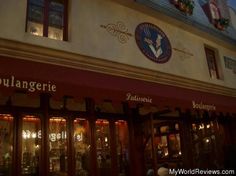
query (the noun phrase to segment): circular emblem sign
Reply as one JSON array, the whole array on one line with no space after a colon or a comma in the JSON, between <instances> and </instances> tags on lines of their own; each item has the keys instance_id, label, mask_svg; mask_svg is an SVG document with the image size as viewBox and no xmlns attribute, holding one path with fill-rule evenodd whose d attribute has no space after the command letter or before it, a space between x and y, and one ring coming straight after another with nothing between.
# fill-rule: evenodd
<instances>
[{"instance_id":1,"label":"circular emblem sign","mask_svg":"<svg viewBox=\"0 0 236 176\"><path fill-rule=\"evenodd\" d=\"M157 63L164 63L166 62L170 59L172 51L171 49L171 45L168 38L162 30L153 24L149 23L142 23L137 26L135 33L136 42L139 48L145 56L149 58L151 60Z\"/></svg>"}]
</instances>

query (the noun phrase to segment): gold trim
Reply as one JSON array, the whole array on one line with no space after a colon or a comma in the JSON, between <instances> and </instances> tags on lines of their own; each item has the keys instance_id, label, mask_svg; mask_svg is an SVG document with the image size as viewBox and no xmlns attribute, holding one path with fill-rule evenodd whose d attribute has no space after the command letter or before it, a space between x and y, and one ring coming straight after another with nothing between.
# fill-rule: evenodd
<instances>
[{"instance_id":1,"label":"gold trim","mask_svg":"<svg viewBox=\"0 0 236 176\"><path fill-rule=\"evenodd\" d=\"M132 37L132 34L128 32L128 29L123 22L119 21L116 23L110 23L106 25L100 25L100 27L105 29L109 34L115 37L116 37L121 44L127 43L127 42L129 39L129 37Z\"/></svg>"},{"instance_id":2,"label":"gold trim","mask_svg":"<svg viewBox=\"0 0 236 176\"><path fill-rule=\"evenodd\" d=\"M0 39L0 56L14 57L15 58L32 61L63 66L78 69L85 70L102 73L145 81L179 87L186 88L199 91L211 93L233 97L236 97L236 89L213 84L205 82L182 77L174 75L151 70L123 64L109 61L102 59L85 56L78 54L43 47L4 39Z\"/></svg>"}]
</instances>

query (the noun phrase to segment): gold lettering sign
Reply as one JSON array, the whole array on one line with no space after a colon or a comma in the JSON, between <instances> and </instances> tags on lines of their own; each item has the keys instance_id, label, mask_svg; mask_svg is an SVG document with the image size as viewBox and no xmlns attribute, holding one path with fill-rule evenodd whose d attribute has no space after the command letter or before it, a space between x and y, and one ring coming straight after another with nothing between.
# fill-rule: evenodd
<instances>
[{"instance_id":1,"label":"gold lettering sign","mask_svg":"<svg viewBox=\"0 0 236 176\"><path fill-rule=\"evenodd\" d=\"M127 93L126 96L126 101L133 101L147 103L152 103L152 98L145 96L139 96L135 94Z\"/></svg>"},{"instance_id":2,"label":"gold lettering sign","mask_svg":"<svg viewBox=\"0 0 236 176\"><path fill-rule=\"evenodd\" d=\"M192 105L193 109L197 109L211 111L215 111L216 110L216 106L214 105L204 104L203 102L197 103L194 101L192 101Z\"/></svg>"},{"instance_id":3,"label":"gold lettering sign","mask_svg":"<svg viewBox=\"0 0 236 176\"><path fill-rule=\"evenodd\" d=\"M50 81L45 82L33 81L29 81L17 79L12 74L12 76L5 78L1 78L0 76L0 87L11 88L15 88L27 90L27 91L32 92L40 91L45 92L56 92L56 85L51 83Z\"/></svg>"}]
</instances>

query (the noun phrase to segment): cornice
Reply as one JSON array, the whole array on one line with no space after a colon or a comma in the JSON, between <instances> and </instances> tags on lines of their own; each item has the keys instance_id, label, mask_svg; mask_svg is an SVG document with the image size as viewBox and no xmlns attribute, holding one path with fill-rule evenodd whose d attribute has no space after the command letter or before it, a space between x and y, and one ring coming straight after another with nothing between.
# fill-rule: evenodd
<instances>
[{"instance_id":1,"label":"cornice","mask_svg":"<svg viewBox=\"0 0 236 176\"><path fill-rule=\"evenodd\" d=\"M21 42L8 40L4 39L0 39L0 56L12 57L25 60L57 65L71 68L84 70L102 73L112 75L145 81L167 85L178 87L186 88L194 90L222 95L233 97L236 97L236 89L231 88L191 79L178 76L161 72L137 67L109 61L102 59L87 56L54 49L23 43Z\"/></svg>"}]
</instances>

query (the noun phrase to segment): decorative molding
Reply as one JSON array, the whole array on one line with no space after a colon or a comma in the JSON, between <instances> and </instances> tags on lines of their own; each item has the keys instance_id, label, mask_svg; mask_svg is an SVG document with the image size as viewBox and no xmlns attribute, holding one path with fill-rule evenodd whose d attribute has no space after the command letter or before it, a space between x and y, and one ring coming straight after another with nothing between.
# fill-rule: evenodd
<instances>
[{"instance_id":1,"label":"decorative molding","mask_svg":"<svg viewBox=\"0 0 236 176\"><path fill-rule=\"evenodd\" d=\"M132 35L132 34L128 32L128 29L123 22L119 21L115 24L111 24L113 23L105 25L100 25L100 27L104 28L109 33L113 36L117 37L118 41L123 44L127 42Z\"/></svg>"},{"instance_id":2,"label":"decorative molding","mask_svg":"<svg viewBox=\"0 0 236 176\"><path fill-rule=\"evenodd\" d=\"M32 45L10 40L0 39L0 56L12 57L20 59L38 62L62 66L77 69L85 70L107 74L129 78L134 79L156 83L179 87L205 92L222 95L233 97L236 97L236 89L201 81L199 81L174 75L142 68L137 67L109 61L102 59L90 57L58 50Z\"/></svg>"}]
</instances>

